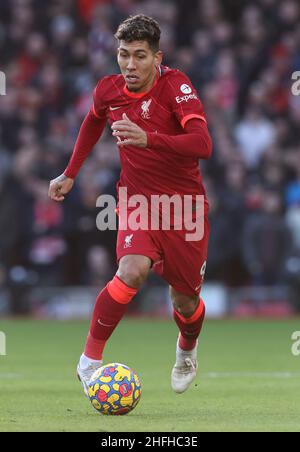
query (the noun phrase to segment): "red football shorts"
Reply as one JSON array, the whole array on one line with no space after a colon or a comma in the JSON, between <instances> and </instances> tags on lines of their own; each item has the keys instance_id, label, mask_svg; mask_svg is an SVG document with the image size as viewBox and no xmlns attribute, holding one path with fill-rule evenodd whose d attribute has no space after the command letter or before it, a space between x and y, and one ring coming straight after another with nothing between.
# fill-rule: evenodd
<instances>
[{"instance_id":1,"label":"red football shorts","mask_svg":"<svg viewBox=\"0 0 300 452\"><path fill-rule=\"evenodd\" d=\"M117 261L119 262L122 257L128 255L141 255L151 258L153 265L153 270L165 280L177 291L188 296L199 295L203 281L206 267L210 226L206 215L205 214L204 225L204 234L202 239L198 241L186 241L186 230L160 230L156 231L148 230L140 230L134 231L129 229L118 231L117 245L116 249L117 253Z\"/></svg>"}]
</instances>

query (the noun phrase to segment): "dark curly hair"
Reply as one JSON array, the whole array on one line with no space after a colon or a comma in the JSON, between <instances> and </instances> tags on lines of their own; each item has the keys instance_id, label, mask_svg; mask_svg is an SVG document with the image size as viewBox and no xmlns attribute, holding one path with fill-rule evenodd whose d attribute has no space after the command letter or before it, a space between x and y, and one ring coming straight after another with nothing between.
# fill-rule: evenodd
<instances>
[{"instance_id":1,"label":"dark curly hair","mask_svg":"<svg viewBox=\"0 0 300 452\"><path fill-rule=\"evenodd\" d=\"M145 15L140 14L140 15L131 16L119 25L118 29L115 36L119 41L122 40L129 43L135 41L147 41L149 45L153 52L157 52L159 49L159 44L161 33L160 27L156 20L152 18Z\"/></svg>"}]
</instances>

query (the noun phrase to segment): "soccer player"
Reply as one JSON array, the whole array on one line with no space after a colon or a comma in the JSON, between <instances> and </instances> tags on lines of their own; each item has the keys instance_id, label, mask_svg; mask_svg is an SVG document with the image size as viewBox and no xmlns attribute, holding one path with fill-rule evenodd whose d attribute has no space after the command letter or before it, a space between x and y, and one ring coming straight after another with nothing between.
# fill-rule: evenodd
<instances>
[{"instance_id":1,"label":"soccer player","mask_svg":"<svg viewBox=\"0 0 300 452\"><path fill-rule=\"evenodd\" d=\"M115 36L119 44L117 57L121 74L107 76L99 81L94 91L93 104L83 122L69 163L63 174L50 182L49 195L54 201L63 201L66 195L72 188L76 175L100 137L108 120L120 151L121 173L118 187L126 187L129 196L144 195L148 200L153 195L205 196L204 234L201 240L186 241L184 229L156 230L118 230L117 251L118 270L115 276L100 293L96 301L84 352L76 369L86 394L88 383L93 372L102 365L102 355L106 343L126 311L128 304L139 290L152 268L169 283L174 310L174 317L179 329L176 350L176 361L171 374L171 386L176 393L183 393L195 378L197 369L197 345L205 314L205 305L200 295L206 264L209 232L208 207L199 167L199 159L208 159L211 154L211 141L203 108L196 91L187 76L178 70L162 66L162 53L159 49L160 29L156 21L144 15L130 17L120 25Z\"/></svg>"}]
</instances>

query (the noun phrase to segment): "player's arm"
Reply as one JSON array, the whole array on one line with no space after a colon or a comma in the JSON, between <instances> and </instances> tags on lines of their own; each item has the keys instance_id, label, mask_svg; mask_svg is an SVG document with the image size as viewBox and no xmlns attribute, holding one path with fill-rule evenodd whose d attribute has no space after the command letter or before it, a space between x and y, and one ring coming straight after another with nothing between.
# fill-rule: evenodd
<instances>
[{"instance_id":1,"label":"player's arm","mask_svg":"<svg viewBox=\"0 0 300 452\"><path fill-rule=\"evenodd\" d=\"M81 126L74 148L73 152L65 172L50 182L49 190L48 194L51 199L60 202L64 200L67 193L72 189L75 178L84 162L91 152L94 146L100 138L106 125L106 117L100 113L97 112L95 106L96 102L95 101L96 89L94 95L94 104L92 108L86 116Z\"/></svg>"},{"instance_id":2,"label":"player's arm","mask_svg":"<svg viewBox=\"0 0 300 452\"><path fill-rule=\"evenodd\" d=\"M65 199L65 195L73 188L74 180L86 158L88 157L94 146L101 136L106 123L106 118L97 118L91 110L86 116L81 126L74 148L71 158L67 167L63 174L59 176L50 182L49 191L49 197L53 200L58 201L62 201Z\"/></svg>"},{"instance_id":3,"label":"player's arm","mask_svg":"<svg viewBox=\"0 0 300 452\"><path fill-rule=\"evenodd\" d=\"M145 131L132 121L124 114L122 121L117 121L112 125L113 135L118 138L118 146L122 147L128 145L139 147L146 147L164 152L177 153L189 157L195 157L201 159L209 159L212 149L212 143L206 123L203 119L196 117L189 119L184 125L183 133L175 136L158 133L150 133Z\"/></svg>"},{"instance_id":4,"label":"player's arm","mask_svg":"<svg viewBox=\"0 0 300 452\"><path fill-rule=\"evenodd\" d=\"M173 136L157 133L147 133L147 147L164 152L168 152L177 153L189 157L196 157L200 159L209 159L212 151L212 141L206 124L203 120L196 118L192 118L185 124L184 131L185 133Z\"/></svg>"},{"instance_id":5,"label":"player's arm","mask_svg":"<svg viewBox=\"0 0 300 452\"><path fill-rule=\"evenodd\" d=\"M73 152L68 165L65 171L64 170L64 175L70 178L74 179L77 175L80 169L84 162L90 154L93 148L100 138L102 134L106 124L106 117L102 118L97 117L91 109L86 116L81 126L74 148Z\"/></svg>"}]
</instances>

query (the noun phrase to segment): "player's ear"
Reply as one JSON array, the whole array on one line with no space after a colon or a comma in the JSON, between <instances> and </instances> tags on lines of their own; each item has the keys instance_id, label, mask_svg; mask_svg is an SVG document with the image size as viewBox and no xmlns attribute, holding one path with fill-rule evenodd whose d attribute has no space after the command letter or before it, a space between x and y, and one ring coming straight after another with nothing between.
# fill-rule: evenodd
<instances>
[{"instance_id":1,"label":"player's ear","mask_svg":"<svg viewBox=\"0 0 300 452\"><path fill-rule=\"evenodd\" d=\"M157 53L156 51L155 58L155 62L158 67L162 62L163 57L163 53L162 51L158 51Z\"/></svg>"}]
</instances>

